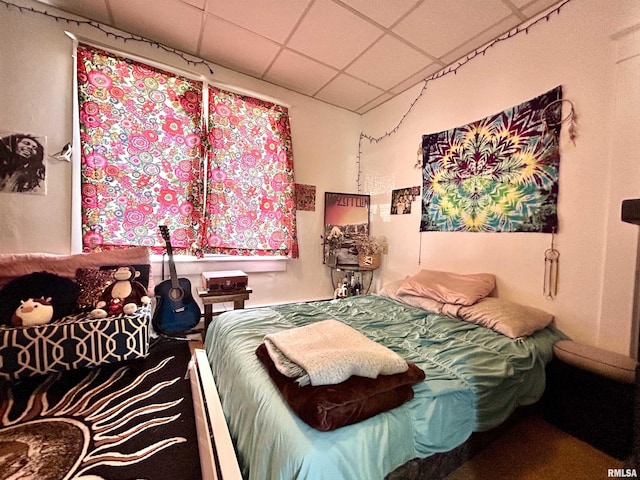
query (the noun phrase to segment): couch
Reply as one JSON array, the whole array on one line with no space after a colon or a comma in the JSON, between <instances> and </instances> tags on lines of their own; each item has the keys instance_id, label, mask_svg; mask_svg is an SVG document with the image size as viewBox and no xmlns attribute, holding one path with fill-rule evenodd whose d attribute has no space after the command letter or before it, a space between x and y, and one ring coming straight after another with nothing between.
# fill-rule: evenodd
<instances>
[{"instance_id":1,"label":"couch","mask_svg":"<svg viewBox=\"0 0 640 480\"><path fill-rule=\"evenodd\" d=\"M80 305L76 312L44 325L24 327L0 326L0 379L11 380L54 372L82 368L89 368L108 363L120 362L146 357L149 352L151 306L140 306L135 313L115 315L100 319L89 318L87 304L82 312ZM74 255L59 255L39 253L31 254L0 254L0 290L13 280L34 272L49 272L79 283L80 297L91 304L91 292L86 281L89 276L103 278L110 268L125 265L134 266L138 271L144 270L149 280L145 285L150 293L154 290L151 279L149 249L145 247L134 247L125 249Z\"/></svg>"}]
</instances>

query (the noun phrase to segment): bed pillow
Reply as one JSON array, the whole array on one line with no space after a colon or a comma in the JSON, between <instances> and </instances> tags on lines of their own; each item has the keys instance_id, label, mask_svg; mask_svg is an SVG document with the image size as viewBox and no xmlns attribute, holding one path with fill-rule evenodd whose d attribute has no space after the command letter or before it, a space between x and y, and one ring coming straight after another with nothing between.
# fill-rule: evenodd
<instances>
[{"instance_id":1,"label":"bed pillow","mask_svg":"<svg viewBox=\"0 0 640 480\"><path fill-rule=\"evenodd\" d=\"M480 299L488 296L495 287L495 275L486 273L470 274L461 274L430 270L422 270L416 274L406 279L396 294L401 295L405 294L426 297L445 304L472 305Z\"/></svg>"},{"instance_id":2,"label":"bed pillow","mask_svg":"<svg viewBox=\"0 0 640 480\"><path fill-rule=\"evenodd\" d=\"M401 287L405 280L405 279L395 281L391 282L385 284L377 293L382 296L397 300L397 290Z\"/></svg>"},{"instance_id":3,"label":"bed pillow","mask_svg":"<svg viewBox=\"0 0 640 480\"><path fill-rule=\"evenodd\" d=\"M405 372L393 375L381 375L376 379L353 376L339 384L319 386L308 385L300 387L296 380L285 376L278 371L271 358L263 342L256 351L256 355L266 367L269 375L291 409L307 424L320 431L329 431L367 419L379 413L393 409L412 399L414 395L411 385L421 382L426 378L424 372L413 363L408 362L409 369Z\"/></svg>"},{"instance_id":4,"label":"bed pillow","mask_svg":"<svg viewBox=\"0 0 640 480\"><path fill-rule=\"evenodd\" d=\"M93 253L84 253L69 255L61 255L41 253L21 254L0 254L0 285L6 283L12 279L36 271L47 271L65 277L73 279L78 268L97 268L103 265L127 265L150 264L150 251L148 247L129 247L119 249Z\"/></svg>"},{"instance_id":5,"label":"bed pillow","mask_svg":"<svg viewBox=\"0 0 640 480\"><path fill-rule=\"evenodd\" d=\"M539 309L493 297L489 297L478 301L475 305L461 307L457 314L463 319L493 330L513 339L526 337L550 324L553 320L553 315Z\"/></svg>"},{"instance_id":6,"label":"bed pillow","mask_svg":"<svg viewBox=\"0 0 640 480\"><path fill-rule=\"evenodd\" d=\"M413 295L403 294L396 297L397 300L408 305L427 311L450 317L457 317L459 309L462 308L462 305L442 303L427 297Z\"/></svg>"},{"instance_id":7,"label":"bed pillow","mask_svg":"<svg viewBox=\"0 0 640 480\"><path fill-rule=\"evenodd\" d=\"M83 312L93 310L97 303L101 298L104 291L114 280L113 275L116 269L88 268L78 268L76 271L76 280L80 289L80 294L78 298L78 310Z\"/></svg>"}]
</instances>

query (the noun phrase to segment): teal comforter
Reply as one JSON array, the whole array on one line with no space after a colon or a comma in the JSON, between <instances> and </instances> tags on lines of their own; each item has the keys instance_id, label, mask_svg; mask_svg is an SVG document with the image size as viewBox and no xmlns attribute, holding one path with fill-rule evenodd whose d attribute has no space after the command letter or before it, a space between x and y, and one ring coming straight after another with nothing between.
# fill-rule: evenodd
<instances>
[{"instance_id":1,"label":"teal comforter","mask_svg":"<svg viewBox=\"0 0 640 480\"><path fill-rule=\"evenodd\" d=\"M552 345L563 336L554 327L547 327L527 339L515 341L493 331L467 322L438 315L378 295L367 295L332 301L293 304L267 308L231 311L222 314L212 323L206 336L206 349L245 479L332 479L381 479L398 467L411 459L449 450L464 442L473 432L489 429L502 423L517 406L534 403L542 396L545 384L544 366L552 357ZM415 398L402 406L359 423L328 432L317 431L300 420L286 405L254 352L266 334L329 318L338 319L395 351L424 370L427 380L414 386Z\"/></svg>"}]
</instances>

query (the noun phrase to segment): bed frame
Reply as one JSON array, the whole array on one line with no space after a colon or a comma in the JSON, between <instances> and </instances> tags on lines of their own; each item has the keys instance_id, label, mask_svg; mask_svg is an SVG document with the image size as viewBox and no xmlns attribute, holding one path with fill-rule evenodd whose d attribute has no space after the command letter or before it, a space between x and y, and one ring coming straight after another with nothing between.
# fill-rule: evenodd
<instances>
[{"instance_id":1,"label":"bed frame","mask_svg":"<svg viewBox=\"0 0 640 480\"><path fill-rule=\"evenodd\" d=\"M213 378L206 354L203 349L195 349L189 366L188 373L190 378L195 416L198 445L203 480L242 480L240 469L219 398L217 388Z\"/></svg>"}]
</instances>

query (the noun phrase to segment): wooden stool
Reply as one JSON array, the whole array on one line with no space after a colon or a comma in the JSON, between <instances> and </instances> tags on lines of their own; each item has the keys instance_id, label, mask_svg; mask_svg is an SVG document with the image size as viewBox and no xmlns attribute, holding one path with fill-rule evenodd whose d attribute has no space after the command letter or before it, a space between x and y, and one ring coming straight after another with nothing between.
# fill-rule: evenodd
<instances>
[{"instance_id":1,"label":"wooden stool","mask_svg":"<svg viewBox=\"0 0 640 480\"><path fill-rule=\"evenodd\" d=\"M204 334L205 336L213 317L212 305L218 303L233 302L234 306L234 309L244 309L244 301L249 299L252 289L247 286L243 292L237 292L226 294L211 293L205 289L198 289L197 292L204 306L204 315L205 325Z\"/></svg>"}]
</instances>

